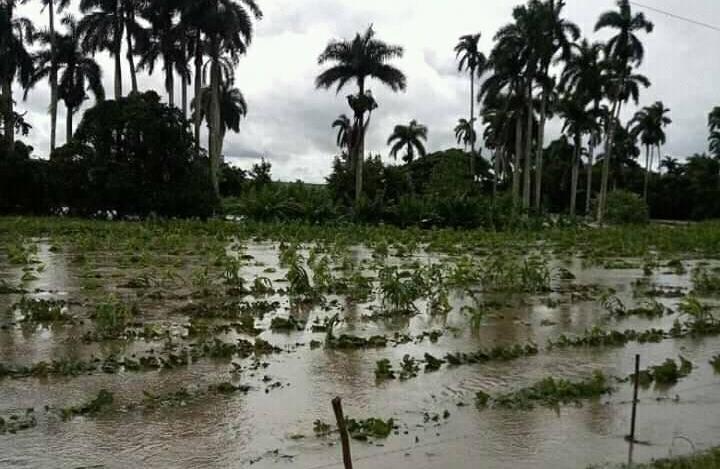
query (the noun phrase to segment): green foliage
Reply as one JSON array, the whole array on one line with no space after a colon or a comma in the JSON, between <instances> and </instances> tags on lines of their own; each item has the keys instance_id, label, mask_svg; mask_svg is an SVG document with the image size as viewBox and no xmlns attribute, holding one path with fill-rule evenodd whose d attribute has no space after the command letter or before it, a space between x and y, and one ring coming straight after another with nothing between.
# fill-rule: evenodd
<instances>
[{"instance_id":1,"label":"green foliage","mask_svg":"<svg viewBox=\"0 0 720 469\"><path fill-rule=\"evenodd\" d=\"M545 378L529 387L505 394L502 394L491 399L492 404L498 407L512 409L531 409L536 405L551 407L557 407L562 404L578 403L582 400L596 398L612 392L612 388L609 383L609 379L600 371L595 371L591 377L578 381L572 381L550 377ZM482 402L487 403L487 399L484 393L477 400L478 405Z\"/></svg>"},{"instance_id":2,"label":"green foliage","mask_svg":"<svg viewBox=\"0 0 720 469\"><path fill-rule=\"evenodd\" d=\"M648 207L639 196L628 191L620 190L616 190L608 194L607 205L606 219L608 223L621 225L626 224L644 224L648 222L649 216Z\"/></svg>"},{"instance_id":3,"label":"green foliage","mask_svg":"<svg viewBox=\"0 0 720 469\"><path fill-rule=\"evenodd\" d=\"M102 389L99 392L95 398L88 402L79 406L69 407L61 409L61 416L64 420L68 420L80 415L95 416L105 410L113 404L114 396L112 392Z\"/></svg>"},{"instance_id":4,"label":"green foliage","mask_svg":"<svg viewBox=\"0 0 720 469\"><path fill-rule=\"evenodd\" d=\"M352 438L363 441L369 438L383 439L388 437L395 427L394 422L392 418L386 420L379 418L369 418L362 420L358 420L350 418L346 418L346 424L348 432Z\"/></svg>"},{"instance_id":5,"label":"green foliage","mask_svg":"<svg viewBox=\"0 0 720 469\"><path fill-rule=\"evenodd\" d=\"M96 329L99 334L113 336L123 333L128 326L139 313L137 304L127 304L115 298L111 298L97 305L93 317L95 323Z\"/></svg>"},{"instance_id":6,"label":"green foliage","mask_svg":"<svg viewBox=\"0 0 720 469\"><path fill-rule=\"evenodd\" d=\"M207 159L196 156L188 124L179 110L163 104L153 91L109 101L104 101L87 110L72 141L52 152L50 164L57 183L54 188L55 202L58 206L66 206L76 213L91 215L99 211L111 211L121 215L147 215L153 213L169 216L208 216L215 206L207 173Z\"/></svg>"}]
</instances>

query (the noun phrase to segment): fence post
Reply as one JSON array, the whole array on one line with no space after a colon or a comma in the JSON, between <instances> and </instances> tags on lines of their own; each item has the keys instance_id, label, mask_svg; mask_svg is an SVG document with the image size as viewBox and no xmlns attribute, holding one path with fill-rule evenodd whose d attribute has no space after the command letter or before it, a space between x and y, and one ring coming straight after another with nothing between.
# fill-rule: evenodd
<instances>
[{"instance_id":1,"label":"fence post","mask_svg":"<svg viewBox=\"0 0 720 469\"><path fill-rule=\"evenodd\" d=\"M636 353L635 362L634 385L632 408L631 419L631 426L630 433L628 438L631 443L636 441L635 439L636 417L637 412L638 392L639 383L640 363L640 355Z\"/></svg>"},{"instance_id":2,"label":"fence post","mask_svg":"<svg viewBox=\"0 0 720 469\"><path fill-rule=\"evenodd\" d=\"M352 469L352 463L349 438L347 430L340 397L335 397L331 401L341 439L344 468L347 469Z\"/></svg>"}]
</instances>

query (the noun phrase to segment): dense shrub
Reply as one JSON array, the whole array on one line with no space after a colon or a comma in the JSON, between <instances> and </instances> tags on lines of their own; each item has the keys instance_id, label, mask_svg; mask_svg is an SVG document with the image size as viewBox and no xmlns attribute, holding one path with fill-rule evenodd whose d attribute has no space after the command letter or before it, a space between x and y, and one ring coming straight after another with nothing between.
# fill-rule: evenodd
<instances>
[{"instance_id":1,"label":"dense shrub","mask_svg":"<svg viewBox=\"0 0 720 469\"><path fill-rule=\"evenodd\" d=\"M638 195L628 191L622 190L617 190L608 194L606 218L607 222L614 224L643 224L648 222L649 217L647 204Z\"/></svg>"},{"instance_id":2,"label":"dense shrub","mask_svg":"<svg viewBox=\"0 0 720 469\"><path fill-rule=\"evenodd\" d=\"M145 215L152 213L168 216L206 216L212 213L216 203L210 189L207 158L196 155L188 123L179 110L161 103L154 91L100 103L86 112L71 142L52 153L50 163L52 172L57 175L58 183L53 192L55 205L68 207L74 212L88 215L103 211L115 212L119 215Z\"/></svg>"},{"instance_id":3,"label":"dense shrub","mask_svg":"<svg viewBox=\"0 0 720 469\"><path fill-rule=\"evenodd\" d=\"M48 192L48 162L43 160L37 160L29 158L33 148L20 141L17 141L11 154L5 145L0 144L0 213L46 213L50 204L49 200L50 196Z\"/></svg>"}]
</instances>

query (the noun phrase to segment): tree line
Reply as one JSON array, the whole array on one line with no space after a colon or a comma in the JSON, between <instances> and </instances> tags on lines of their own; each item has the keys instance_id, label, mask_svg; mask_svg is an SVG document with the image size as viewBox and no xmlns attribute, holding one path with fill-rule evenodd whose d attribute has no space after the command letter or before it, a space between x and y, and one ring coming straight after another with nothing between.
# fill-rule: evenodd
<instances>
[{"instance_id":1,"label":"tree line","mask_svg":"<svg viewBox=\"0 0 720 469\"><path fill-rule=\"evenodd\" d=\"M610 186L615 187L629 161L638 158L638 141L645 153L642 194L646 202L653 186L653 170L668 166L661 153L670 112L661 101L642 108L627 122L620 121L623 107L639 103L641 90L650 86L650 80L636 71L645 57L643 36L653 32L653 24L626 0L617 0L617 7L599 16L594 31L613 31L606 43L583 37L579 27L564 16L565 0L531 0L514 8L511 21L497 31L487 55L480 50L481 33L462 35L454 49L459 72L468 76L470 88L468 116L460 118L452 131L466 152L467 196L508 194L514 206L535 214L555 206L556 193L548 193L547 167L557 164L547 159L563 155L568 168L567 211L572 217L581 212L604 220ZM189 121L196 160L207 157L209 182L216 199L223 195L223 178L239 174L222 165L223 143L227 130L237 131L249 108L241 91L232 85L239 60L251 44L255 22L263 17L255 0L80 0L80 18L66 13L70 0L42 0L48 27L40 28L16 14L18 0L0 0L0 103L4 148L12 154L17 134L26 135L32 127L16 109L12 97L13 85L22 86L26 97L39 82L50 87L50 152L72 160L67 151L58 153L56 146L57 106L61 101L66 108L66 146L76 140L89 144L100 130L88 123L78 140L72 118L91 94L97 103L105 101L101 72L94 55L105 50L114 60L113 98L127 106L147 105L150 114L169 116L172 129L157 129L161 133L175 132L179 141L186 141L173 113L159 110L152 95L126 101L122 70L126 63L130 73L130 96L140 95L137 71L152 73L161 65L167 106ZM353 188L355 206L368 194L363 188L368 169L364 138L379 104L368 85L374 80L396 92L407 89L407 76L393 63L404 55L404 47L385 43L371 27L349 39L332 39L316 60L323 69L316 79L316 88L340 91L353 84L357 90L346 97L350 112L332 122L343 165L333 167L352 174L352 181L340 178ZM415 120L395 126L387 141L390 155L408 165L427 154L428 127ZM710 152L720 157L720 108L715 108L709 118ZM562 121L561 140L545 143L547 122L556 117ZM202 122L208 126L208 141L204 148L199 138ZM129 145L106 146L106 151L123 152ZM478 148L478 137L490 154L484 159ZM124 122L119 108L112 108L117 122ZM63 13L60 28L56 28L56 14ZM179 80L180 98L175 97L175 80ZM128 135L134 145L144 139ZM192 159L183 151L178 152L186 162ZM133 154L153 154L142 149ZM328 181L338 181L335 173Z\"/></svg>"}]
</instances>

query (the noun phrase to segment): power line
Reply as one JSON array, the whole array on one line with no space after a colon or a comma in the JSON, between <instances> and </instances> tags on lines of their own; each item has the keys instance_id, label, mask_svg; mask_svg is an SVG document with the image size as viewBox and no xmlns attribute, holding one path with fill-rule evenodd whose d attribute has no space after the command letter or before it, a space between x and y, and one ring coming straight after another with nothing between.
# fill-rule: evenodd
<instances>
[{"instance_id":1,"label":"power line","mask_svg":"<svg viewBox=\"0 0 720 469\"><path fill-rule=\"evenodd\" d=\"M665 15L669 17L707 28L715 31L720 32L720 27L686 17L682 16L663 10L653 7L638 3L634 1L629 1L629 3L641 8Z\"/></svg>"}]
</instances>

